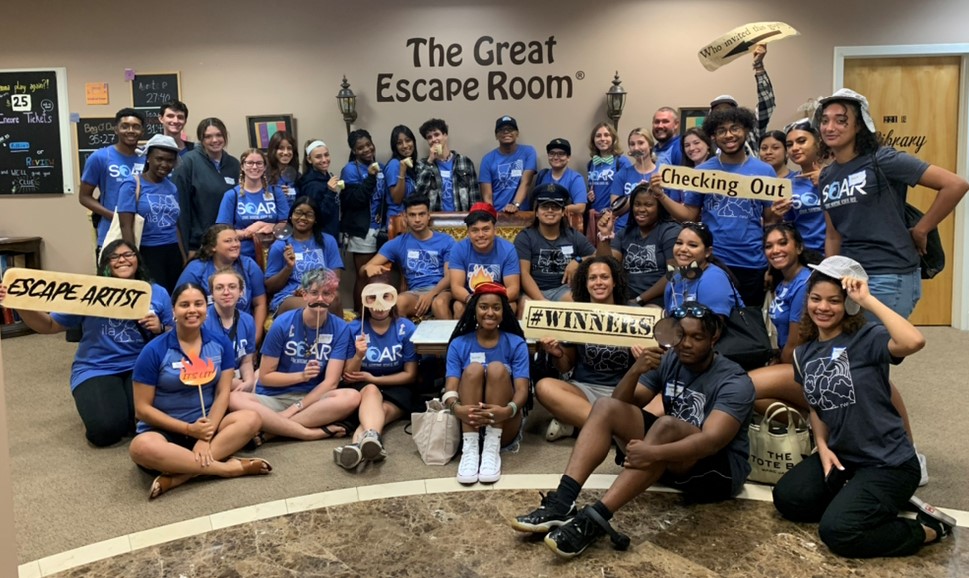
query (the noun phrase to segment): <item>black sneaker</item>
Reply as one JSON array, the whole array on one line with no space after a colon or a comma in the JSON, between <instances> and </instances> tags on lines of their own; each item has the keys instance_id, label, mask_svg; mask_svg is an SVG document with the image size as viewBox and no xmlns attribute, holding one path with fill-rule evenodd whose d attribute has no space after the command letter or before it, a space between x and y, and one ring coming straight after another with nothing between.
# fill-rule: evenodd
<instances>
[{"instance_id":1,"label":"black sneaker","mask_svg":"<svg viewBox=\"0 0 969 578\"><path fill-rule=\"evenodd\" d=\"M560 505L552 501L553 491L548 494L543 494L540 507L527 515L519 516L509 522L515 530L522 532L546 533L571 521L576 516L576 507L574 501L567 511L563 511Z\"/></svg>"},{"instance_id":2,"label":"black sneaker","mask_svg":"<svg viewBox=\"0 0 969 578\"><path fill-rule=\"evenodd\" d=\"M605 530L589 516L587 510L590 508L585 508L580 512L569 522L556 528L545 537L545 544L554 552L563 558L571 558L579 555L600 537L605 534Z\"/></svg>"},{"instance_id":3,"label":"black sneaker","mask_svg":"<svg viewBox=\"0 0 969 578\"><path fill-rule=\"evenodd\" d=\"M956 521L953 517L939 510L913 495L909 501L918 511L916 518L919 523L932 529L936 532L937 537L932 543L937 542L950 536L955 525Z\"/></svg>"}]
</instances>

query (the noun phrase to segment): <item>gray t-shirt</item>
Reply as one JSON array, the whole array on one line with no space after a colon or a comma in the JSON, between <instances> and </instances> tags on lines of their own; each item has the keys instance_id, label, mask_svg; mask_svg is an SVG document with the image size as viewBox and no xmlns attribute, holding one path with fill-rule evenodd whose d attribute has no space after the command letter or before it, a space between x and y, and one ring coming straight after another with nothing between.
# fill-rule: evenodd
<instances>
[{"instance_id":1,"label":"gray t-shirt","mask_svg":"<svg viewBox=\"0 0 969 578\"><path fill-rule=\"evenodd\" d=\"M844 164L834 163L822 170L819 181L823 206L842 239L840 253L861 263L870 275L911 273L919 266L919 256L904 220L904 207L908 187L916 185L929 165L920 159L888 147L880 147L874 155L861 155Z\"/></svg>"},{"instance_id":2,"label":"gray t-shirt","mask_svg":"<svg viewBox=\"0 0 969 578\"><path fill-rule=\"evenodd\" d=\"M826 342L815 340L796 347L795 380L802 385L807 401L828 428L828 445L842 463L857 466L898 466L914 457L915 451L905 432L902 420L892 403L889 379L889 363L898 364L902 359L892 357L888 349L889 335L886 327L877 323L869 323L853 335L842 334Z\"/></svg>"},{"instance_id":3,"label":"gray t-shirt","mask_svg":"<svg viewBox=\"0 0 969 578\"><path fill-rule=\"evenodd\" d=\"M632 365L633 360L629 347L623 347L593 344L577 344L577 361L572 376L572 380L597 385L615 387Z\"/></svg>"},{"instance_id":4,"label":"gray t-shirt","mask_svg":"<svg viewBox=\"0 0 969 578\"><path fill-rule=\"evenodd\" d=\"M642 375L638 382L655 393L662 395L666 414L684 421L701 429L712 411L721 410L741 423L738 432L726 447L731 471L733 494L740 492L750 471L749 456L748 427L752 416L755 393L753 383L741 366L716 353L712 366L697 376L681 365L675 351L671 350L665 354L659 367Z\"/></svg>"},{"instance_id":5,"label":"gray t-shirt","mask_svg":"<svg viewBox=\"0 0 969 578\"><path fill-rule=\"evenodd\" d=\"M514 243L519 259L529 261L531 265L530 272L540 290L544 291L562 286L562 279L567 265L577 257L586 257L595 253L595 249L587 238L571 227L567 228L557 239L551 241L542 236L537 227L529 227L521 231L516 237Z\"/></svg>"},{"instance_id":6,"label":"gray t-shirt","mask_svg":"<svg viewBox=\"0 0 969 578\"><path fill-rule=\"evenodd\" d=\"M672 261L672 253L676 239L682 226L672 221L660 221L647 236L643 237L638 227L632 219L629 225L611 241L611 248L622 253L622 265L627 274L629 294L626 299L634 299L656 284L667 272L667 260ZM661 293L651 304L663 306L663 297Z\"/></svg>"}]
</instances>

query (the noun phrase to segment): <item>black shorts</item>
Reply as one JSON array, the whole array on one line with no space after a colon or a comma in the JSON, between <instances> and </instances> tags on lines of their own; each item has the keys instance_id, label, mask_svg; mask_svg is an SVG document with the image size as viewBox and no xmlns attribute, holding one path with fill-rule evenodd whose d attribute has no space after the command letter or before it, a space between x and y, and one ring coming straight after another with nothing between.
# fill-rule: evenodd
<instances>
[{"instance_id":1,"label":"black shorts","mask_svg":"<svg viewBox=\"0 0 969 578\"><path fill-rule=\"evenodd\" d=\"M682 491L692 500L698 502L712 502L721 501L733 497L733 481L729 459L729 448L724 448L715 454L699 459L689 471L682 474L674 474L668 470L660 477L660 482L672 488ZM644 435L652 426L658 418L649 412L642 410L644 427Z\"/></svg>"},{"instance_id":2,"label":"black shorts","mask_svg":"<svg viewBox=\"0 0 969 578\"><path fill-rule=\"evenodd\" d=\"M413 390L409 387L405 386L393 386L395 387L378 388L385 402L389 402L401 409L405 417L409 417L410 414L417 411L422 411L424 407L418 407ZM365 383L351 383L341 382L340 387L355 389L360 392L367 384Z\"/></svg>"},{"instance_id":3,"label":"black shorts","mask_svg":"<svg viewBox=\"0 0 969 578\"><path fill-rule=\"evenodd\" d=\"M163 436L168 442L192 451L195 445L200 440L190 436L158 429L151 429L141 433L157 433ZM137 466L143 471L153 476L157 476L163 473L140 465Z\"/></svg>"}]
</instances>

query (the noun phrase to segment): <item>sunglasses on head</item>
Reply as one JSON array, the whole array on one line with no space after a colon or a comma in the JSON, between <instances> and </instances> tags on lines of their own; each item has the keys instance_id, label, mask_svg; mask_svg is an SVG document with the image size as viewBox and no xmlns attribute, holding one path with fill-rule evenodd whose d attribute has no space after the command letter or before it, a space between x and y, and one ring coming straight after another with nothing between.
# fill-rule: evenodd
<instances>
[{"instance_id":1,"label":"sunglasses on head","mask_svg":"<svg viewBox=\"0 0 969 578\"><path fill-rule=\"evenodd\" d=\"M784 127L784 133L786 134L794 130L810 130L812 126L810 119L804 118L793 122Z\"/></svg>"},{"instance_id":2,"label":"sunglasses on head","mask_svg":"<svg viewBox=\"0 0 969 578\"><path fill-rule=\"evenodd\" d=\"M695 306L677 307L671 310L670 316L676 319L680 320L686 317L690 317L698 319L701 319L713 313L709 308L701 305L693 305Z\"/></svg>"},{"instance_id":3,"label":"sunglasses on head","mask_svg":"<svg viewBox=\"0 0 969 578\"><path fill-rule=\"evenodd\" d=\"M684 227L706 231L709 229L704 223L700 222L689 221L685 221L682 223L683 227Z\"/></svg>"}]
</instances>

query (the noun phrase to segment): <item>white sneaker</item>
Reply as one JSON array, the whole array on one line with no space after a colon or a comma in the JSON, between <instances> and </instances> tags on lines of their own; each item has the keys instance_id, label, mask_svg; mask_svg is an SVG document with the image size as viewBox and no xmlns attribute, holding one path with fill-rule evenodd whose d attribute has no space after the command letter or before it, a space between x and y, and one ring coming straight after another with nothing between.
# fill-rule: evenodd
<instances>
[{"instance_id":1,"label":"white sneaker","mask_svg":"<svg viewBox=\"0 0 969 578\"><path fill-rule=\"evenodd\" d=\"M552 442L565 437L570 437L574 432L574 426L564 424L553 418L549 424L545 435L545 439L550 442Z\"/></svg>"},{"instance_id":2,"label":"white sneaker","mask_svg":"<svg viewBox=\"0 0 969 578\"><path fill-rule=\"evenodd\" d=\"M478 481L485 483L493 483L498 481L501 476L501 461L500 454L501 430L489 427L485 436L484 445L481 456L481 462L478 474ZM492 432L497 431L497 434Z\"/></svg>"},{"instance_id":3,"label":"white sneaker","mask_svg":"<svg viewBox=\"0 0 969 578\"><path fill-rule=\"evenodd\" d=\"M479 462L480 456L477 449L477 438L474 444L465 443L463 448L462 455L456 478L459 483L466 484L472 484L478 482L479 478L478 469L479 471Z\"/></svg>"},{"instance_id":4,"label":"white sneaker","mask_svg":"<svg viewBox=\"0 0 969 578\"><path fill-rule=\"evenodd\" d=\"M929 480L929 476L927 471L926 458L924 454L918 453L917 452L917 456L920 467L921 475L919 483L919 487L926 486Z\"/></svg>"}]
</instances>

